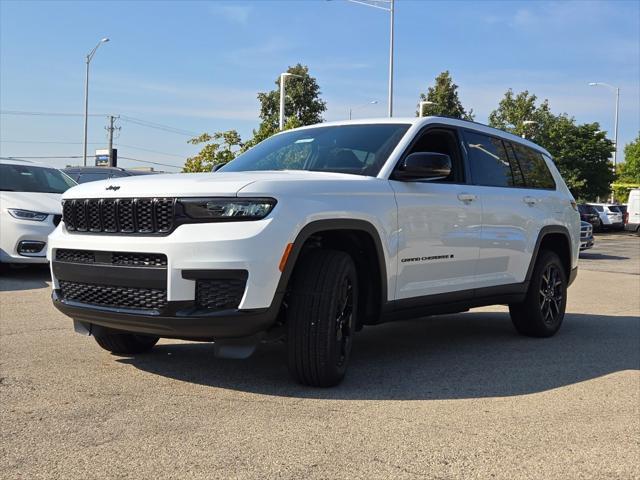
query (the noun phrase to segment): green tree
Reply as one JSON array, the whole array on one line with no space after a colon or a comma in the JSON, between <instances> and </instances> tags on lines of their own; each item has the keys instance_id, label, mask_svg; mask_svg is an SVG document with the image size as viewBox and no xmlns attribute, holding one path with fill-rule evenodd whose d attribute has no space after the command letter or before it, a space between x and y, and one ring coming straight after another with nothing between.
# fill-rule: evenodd
<instances>
[{"instance_id":1,"label":"green tree","mask_svg":"<svg viewBox=\"0 0 640 480\"><path fill-rule=\"evenodd\" d=\"M609 159L613 149L613 144L600 129L597 123L577 124L575 119L565 114L553 115L547 99L538 104L536 95L524 91L516 94L509 88L499 105L489 116L489 125L504 130L519 136L526 134L527 138L542 146L550 152L568 187L576 198L584 200L595 200L598 196L607 197L614 177ZM528 125L524 121L536 122Z\"/></svg>"},{"instance_id":2,"label":"green tree","mask_svg":"<svg viewBox=\"0 0 640 480\"><path fill-rule=\"evenodd\" d=\"M232 130L212 134L206 133L188 140L188 143L195 145L204 144L200 152L196 155L187 159L183 168L183 172L188 173L211 171L214 165L225 163L233 160L243 146L241 138L237 131Z\"/></svg>"},{"instance_id":3,"label":"green tree","mask_svg":"<svg viewBox=\"0 0 640 480\"><path fill-rule=\"evenodd\" d=\"M326 103L320 97L321 93L320 88L315 78L310 75L308 67L299 63L296 65L288 68L287 72L297 76L286 78L285 119L285 130L291 128L319 123L323 121L322 115L326 110ZM258 128L253 131L253 138L244 145L245 150L251 147L278 132L279 128L280 82L280 76L275 80L276 88L270 91L258 93L257 97L260 102L260 115L261 122Z\"/></svg>"},{"instance_id":4,"label":"green tree","mask_svg":"<svg viewBox=\"0 0 640 480\"><path fill-rule=\"evenodd\" d=\"M624 153L624 163L618 165L618 180L622 182L631 183L640 183L640 132L635 140L625 146Z\"/></svg>"},{"instance_id":5,"label":"green tree","mask_svg":"<svg viewBox=\"0 0 640 480\"><path fill-rule=\"evenodd\" d=\"M423 115L428 116L433 115L470 120L474 119L473 110L465 111L459 98L457 92L458 86L454 83L449 71L444 71L435 78L435 85L432 87L428 87L428 91L426 95L423 93L420 94L420 101L434 102L423 107ZM416 116L419 116L419 110L416 110ZM418 104L418 109L420 108L420 104Z\"/></svg>"},{"instance_id":6,"label":"green tree","mask_svg":"<svg viewBox=\"0 0 640 480\"><path fill-rule=\"evenodd\" d=\"M599 123L576 124L575 120L565 115L554 116L540 140L533 139L549 151L552 155L558 168L575 198L588 201L607 196L611 185L615 177L609 160L613 150L613 142L606 138L605 133L600 131Z\"/></svg>"},{"instance_id":7,"label":"green tree","mask_svg":"<svg viewBox=\"0 0 640 480\"><path fill-rule=\"evenodd\" d=\"M546 131L548 123L553 120L547 99L540 104L536 106L537 96L526 91L526 90L515 95L512 89L509 89L500 102L498 108L490 113L489 118L489 125L502 130L507 131L519 136L525 135L530 138L535 135L538 139L541 132ZM536 122L527 125L523 122Z\"/></svg>"}]
</instances>

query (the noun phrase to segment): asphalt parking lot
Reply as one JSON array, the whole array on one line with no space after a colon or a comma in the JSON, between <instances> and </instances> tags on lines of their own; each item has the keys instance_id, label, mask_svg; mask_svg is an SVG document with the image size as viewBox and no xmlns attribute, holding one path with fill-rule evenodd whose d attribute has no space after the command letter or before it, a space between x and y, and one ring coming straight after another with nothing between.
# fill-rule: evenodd
<instances>
[{"instance_id":1,"label":"asphalt parking lot","mask_svg":"<svg viewBox=\"0 0 640 480\"><path fill-rule=\"evenodd\" d=\"M29 269L6 272L0 280L0 393L1 397L0 470L2 478L480 478L640 478L640 237L620 233L597 235L595 248L581 255L580 274L569 292L568 312L561 332L551 339L533 339L516 336L504 307L487 307L466 313L367 328L357 337L350 372L341 387L325 390L304 388L292 383L287 376L282 345L266 345L247 361L216 360L211 345L165 340L150 354L133 357L116 357L98 348L93 340L73 333L71 322L50 305L47 269Z\"/></svg>"}]
</instances>

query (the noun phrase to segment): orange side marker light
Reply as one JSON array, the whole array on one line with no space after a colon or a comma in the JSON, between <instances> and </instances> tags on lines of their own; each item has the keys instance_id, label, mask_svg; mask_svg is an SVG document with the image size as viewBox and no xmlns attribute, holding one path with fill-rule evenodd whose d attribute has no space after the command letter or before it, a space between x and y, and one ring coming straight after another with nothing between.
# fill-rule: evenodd
<instances>
[{"instance_id":1,"label":"orange side marker light","mask_svg":"<svg viewBox=\"0 0 640 480\"><path fill-rule=\"evenodd\" d=\"M279 264L279 271L284 272L288 258L293 248L293 243L289 243L285 248L283 255Z\"/></svg>"}]
</instances>

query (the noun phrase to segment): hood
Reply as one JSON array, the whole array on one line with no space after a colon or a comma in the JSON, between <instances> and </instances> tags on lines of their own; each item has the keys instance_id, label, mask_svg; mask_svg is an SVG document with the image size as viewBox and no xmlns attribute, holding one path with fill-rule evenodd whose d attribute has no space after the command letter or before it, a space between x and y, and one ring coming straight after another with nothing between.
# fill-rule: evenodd
<instances>
[{"instance_id":1,"label":"hood","mask_svg":"<svg viewBox=\"0 0 640 480\"><path fill-rule=\"evenodd\" d=\"M8 208L13 208L33 211L50 214L62 214L61 203L62 194L52 193L24 192L10 192L2 191L0 194L0 205L3 209Z\"/></svg>"},{"instance_id":2,"label":"hood","mask_svg":"<svg viewBox=\"0 0 640 480\"><path fill-rule=\"evenodd\" d=\"M62 198L115 198L138 197L156 197L160 196L173 197L188 196L192 197L203 196L236 196L239 191L251 184L258 182L277 182L281 181L292 182L325 180L352 180L365 177L337 173L298 171L271 171L257 172L227 172L153 175L133 177L113 178L108 180L85 183L74 187L65 192Z\"/></svg>"}]
</instances>

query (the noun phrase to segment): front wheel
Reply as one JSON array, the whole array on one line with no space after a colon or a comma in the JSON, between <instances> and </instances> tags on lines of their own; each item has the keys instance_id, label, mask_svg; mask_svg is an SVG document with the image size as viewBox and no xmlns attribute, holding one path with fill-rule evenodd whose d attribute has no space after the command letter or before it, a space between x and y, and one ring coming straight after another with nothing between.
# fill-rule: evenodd
<instances>
[{"instance_id":1,"label":"front wheel","mask_svg":"<svg viewBox=\"0 0 640 480\"><path fill-rule=\"evenodd\" d=\"M287 338L288 364L292 376L302 384L319 387L329 387L340 383L345 374L351 351L357 316L358 285L355 264L349 255L340 251L318 249L307 252L297 265L292 281L287 311L288 334Z\"/></svg>"},{"instance_id":2,"label":"front wheel","mask_svg":"<svg viewBox=\"0 0 640 480\"><path fill-rule=\"evenodd\" d=\"M542 251L537 261L530 282L528 292L523 303L509 305L510 316L516 329L520 334L536 337L549 337L553 335L559 330L565 314L567 295L567 278L564 267L560 259L556 253L549 251Z\"/></svg>"},{"instance_id":3,"label":"front wheel","mask_svg":"<svg viewBox=\"0 0 640 480\"><path fill-rule=\"evenodd\" d=\"M149 336L130 333L111 333L101 332L93 336L100 347L115 354L133 354L142 353L148 351L158 342L159 338L154 336Z\"/></svg>"}]
</instances>

